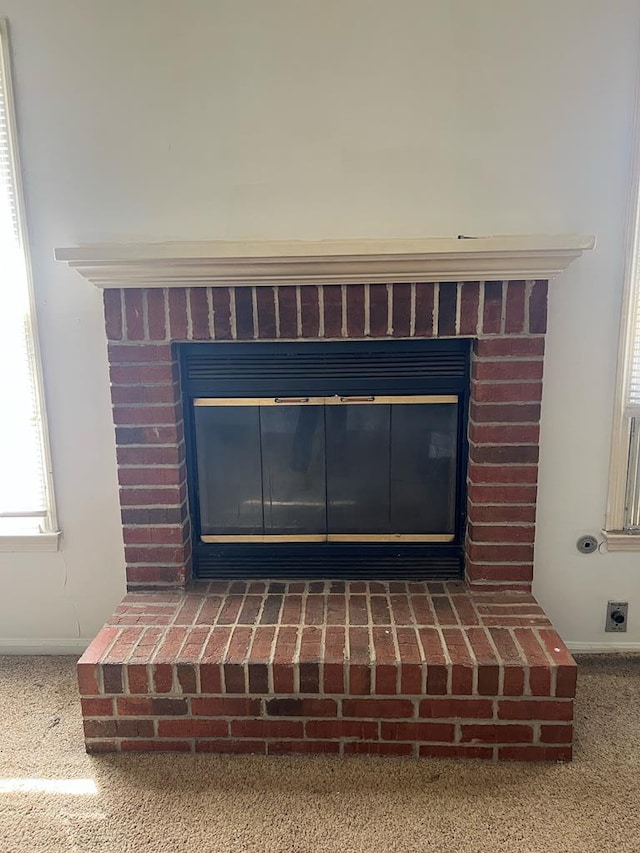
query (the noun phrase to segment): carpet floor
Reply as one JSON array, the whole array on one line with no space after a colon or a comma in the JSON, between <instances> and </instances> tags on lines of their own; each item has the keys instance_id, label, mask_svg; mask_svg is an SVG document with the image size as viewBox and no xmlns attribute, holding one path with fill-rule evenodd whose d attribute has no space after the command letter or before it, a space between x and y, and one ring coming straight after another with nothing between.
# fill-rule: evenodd
<instances>
[{"instance_id":1,"label":"carpet floor","mask_svg":"<svg viewBox=\"0 0 640 853\"><path fill-rule=\"evenodd\" d=\"M281 853L403 851L546 853L599 853L640 850L640 657L581 657L574 763L565 765L500 764L385 758L262 757L191 755L112 755L89 757L84 753L73 657L0 657L0 850L4 853L107 853L240 852Z\"/></svg>"}]
</instances>

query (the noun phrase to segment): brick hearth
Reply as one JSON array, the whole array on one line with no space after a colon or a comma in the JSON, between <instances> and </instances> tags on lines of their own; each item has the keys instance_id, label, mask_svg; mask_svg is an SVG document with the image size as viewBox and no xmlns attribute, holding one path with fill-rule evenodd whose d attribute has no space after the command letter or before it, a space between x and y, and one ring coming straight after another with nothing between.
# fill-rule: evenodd
<instances>
[{"instance_id":1,"label":"brick hearth","mask_svg":"<svg viewBox=\"0 0 640 853\"><path fill-rule=\"evenodd\" d=\"M87 749L91 752L124 751L374 754L531 760L570 760L576 665L535 599L527 593L471 593L462 583L376 582L212 582L197 582L190 592L129 593L83 656L78 665Z\"/></svg>"}]
</instances>

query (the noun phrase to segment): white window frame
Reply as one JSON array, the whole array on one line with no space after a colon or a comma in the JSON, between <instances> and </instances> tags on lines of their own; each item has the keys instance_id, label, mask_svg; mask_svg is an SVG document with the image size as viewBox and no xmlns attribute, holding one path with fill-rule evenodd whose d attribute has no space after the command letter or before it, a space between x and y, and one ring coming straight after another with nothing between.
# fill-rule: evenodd
<instances>
[{"instance_id":1,"label":"white window frame","mask_svg":"<svg viewBox=\"0 0 640 853\"><path fill-rule=\"evenodd\" d=\"M640 298L640 75L637 84L633 147L633 156L625 248L625 266L619 341L618 362L611 449L608 498L604 534L609 551L640 551L640 534L624 531L630 462L631 417L626 410L627 392L631 369L635 328L636 306Z\"/></svg>"},{"instance_id":2,"label":"white window frame","mask_svg":"<svg viewBox=\"0 0 640 853\"><path fill-rule=\"evenodd\" d=\"M14 185L19 237L26 268L29 304L29 320L31 343L31 367L34 378L34 387L40 422L41 441L45 482L46 514L40 526L42 532L32 533L0 533L0 552L24 552L57 551L61 540L61 534L58 527L53 480L48 427L46 415L43 376L42 372L33 281L25 212L17 134L17 127L11 68L11 54L8 22L6 17L0 17L0 59L5 86L9 155Z\"/></svg>"}]
</instances>

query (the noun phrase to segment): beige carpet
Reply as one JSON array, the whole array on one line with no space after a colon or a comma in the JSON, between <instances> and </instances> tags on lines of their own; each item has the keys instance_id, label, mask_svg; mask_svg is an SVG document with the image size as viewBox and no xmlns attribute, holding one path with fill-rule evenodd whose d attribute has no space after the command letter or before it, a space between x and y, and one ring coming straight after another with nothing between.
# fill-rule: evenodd
<instances>
[{"instance_id":1,"label":"beige carpet","mask_svg":"<svg viewBox=\"0 0 640 853\"><path fill-rule=\"evenodd\" d=\"M215 757L211 756L87 756L83 749L73 658L0 658L0 852L5 853L86 853L249 851L325 852L420 851L530 853L640 851L640 658L582 659L580 668L576 758L572 765L487 764L412 759Z\"/></svg>"}]
</instances>

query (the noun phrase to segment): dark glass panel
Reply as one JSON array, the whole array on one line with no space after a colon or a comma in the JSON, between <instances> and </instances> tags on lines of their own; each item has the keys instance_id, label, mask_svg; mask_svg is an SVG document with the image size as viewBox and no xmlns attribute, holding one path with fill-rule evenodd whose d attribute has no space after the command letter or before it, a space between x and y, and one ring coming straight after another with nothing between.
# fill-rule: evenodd
<instances>
[{"instance_id":1,"label":"dark glass panel","mask_svg":"<svg viewBox=\"0 0 640 853\"><path fill-rule=\"evenodd\" d=\"M230 406L196 407L195 416L202 534L362 534L443 534L455 532L457 441L457 404L397 404L353 404L321 406Z\"/></svg>"},{"instance_id":2,"label":"dark glass panel","mask_svg":"<svg viewBox=\"0 0 640 853\"><path fill-rule=\"evenodd\" d=\"M393 404L391 409L391 533L455 533L457 404Z\"/></svg>"},{"instance_id":3,"label":"dark glass panel","mask_svg":"<svg viewBox=\"0 0 640 853\"><path fill-rule=\"evenodd\" d=\"M389 532L390 526L390 437L389 433L390 405L345 404L326 407L327 453L327 512L329 533L349 533L372 534Z\"/></svg>"},{"instance_id":4,"label":"dark glass panel","mask_svg":"<svg viewBox=\"0 0 640 853\"><path fill-rule=\"evenodd\" d=\"M259 411L257 406L216 406L212 407L194 407L196 440L201 531L204 534L261 534L263 530L263 519Z\"/></svg>"},{"instance_id":5,"label":"dark glass panel","mask_svg":"<svg viewBox=\"0 0 640 853\"><path fill-rule=\"evenodd\" d=\"M265 534L326 534L326 508L324 406L306 406L284 405L261 408L262 474L263 478L264 520Z\"/></svg>"}]
</instances>

